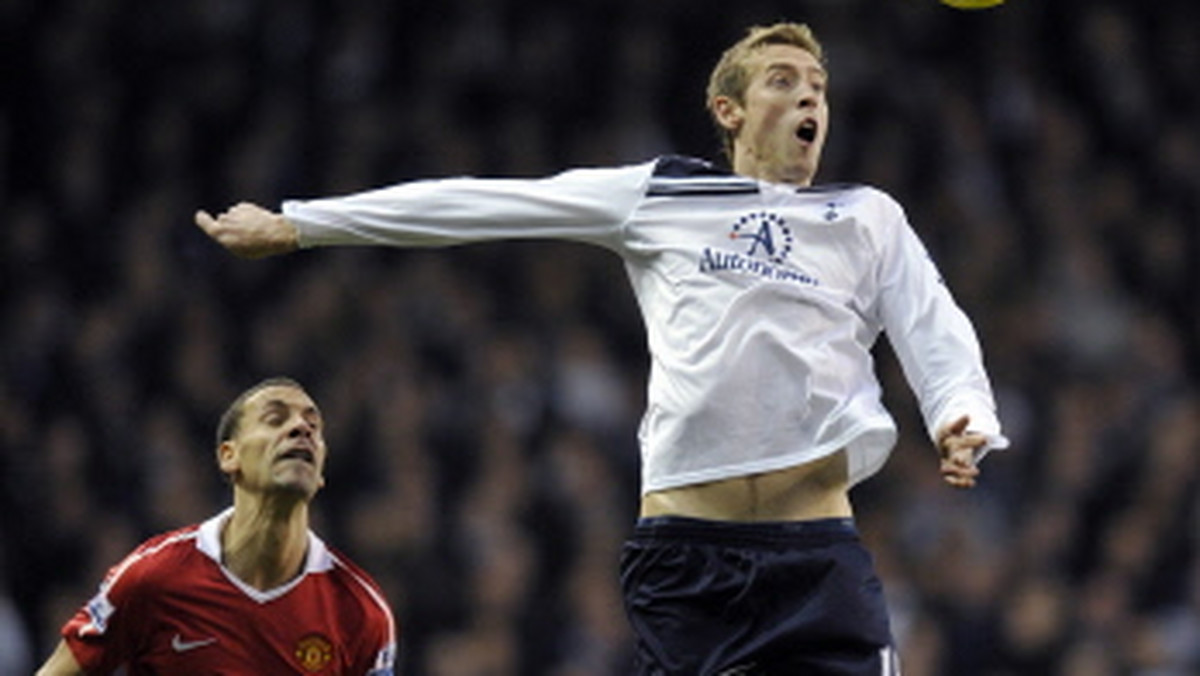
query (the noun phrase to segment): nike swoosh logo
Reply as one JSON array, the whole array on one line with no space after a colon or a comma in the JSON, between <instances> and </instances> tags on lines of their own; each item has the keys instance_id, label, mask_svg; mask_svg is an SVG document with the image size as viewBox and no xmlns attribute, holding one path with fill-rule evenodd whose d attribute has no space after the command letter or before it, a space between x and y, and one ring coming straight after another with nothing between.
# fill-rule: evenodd
<instances>
[{"instance_id":1,"label":"nike swoosh logo","mask_svg":"<svg viewBox=\"0 0 1200 676\"><path fill-rule=\"evenodd\" d=\"M192 650L216 643L218 639L216 637L212 637L205 639L190 641L184 641L180 634L176 634L172 639L171 646L175 652L184 652Z\"/></svg>"}]
</instances>

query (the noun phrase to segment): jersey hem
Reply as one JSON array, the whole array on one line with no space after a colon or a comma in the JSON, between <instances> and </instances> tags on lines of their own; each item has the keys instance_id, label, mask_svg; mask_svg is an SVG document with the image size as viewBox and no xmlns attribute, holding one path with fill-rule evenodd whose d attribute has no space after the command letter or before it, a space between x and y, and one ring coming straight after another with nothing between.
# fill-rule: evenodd
<instances>
[{"instance_id":1,"label":"jersey hem","mask_svg":"<svg viewBox=\"0 0 1200 676\"><path fill-rule=\"evenodd\" d=\"M885 463L895 445L896 433L894 427L890 422L876 419L874 424L862 424L832 441L810 448L776 457L680 474L657 481L643 480L642 497L653 492L786 469L827 457L843 449L848 453L848 485L852 487L876 473Z\"/></svg>"}]
</instances>

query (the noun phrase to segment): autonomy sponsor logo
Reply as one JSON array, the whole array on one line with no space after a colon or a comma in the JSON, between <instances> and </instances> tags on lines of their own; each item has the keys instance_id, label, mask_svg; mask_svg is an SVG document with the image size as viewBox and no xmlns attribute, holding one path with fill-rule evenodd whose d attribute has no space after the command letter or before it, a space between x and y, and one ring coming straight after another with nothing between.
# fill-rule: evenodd
<instances>
[{"instance_id":1,"label":"autonomy sponsor logo","mask_svg":"<svg viewBox=\"0 0 1200 676\"><path fill-rule=\"evenodd\" d=\"M817 287L820 281L814 277L787 265L794 242L793 233L783 218L776 213L765 211L755 211L742 216L731 225L728 237L731 241L744 242L746 246L742 252L727 251L708 247L703 250L699 263L700 271L706 273L729 271L756 276L772 280L792 282Z\"/></svg>"},{"instance_id":2,"label":"autonomy sponsor logo","mask_svg":"<svg viewBox=\"0 0 1200 676\"><path fill-rule=\"evenodd\" d=\"M762 211L747 214L738 219L732 226L729 234L730 240L747 240L751 243L745 252L746 256L764 258L773 263L780 264L784 263L792 249L793 235L785 220L776 213Z\"/></svg>"},{"instance_id":3,"label":"autonomy sponsor logo","mask_svg":"<svg viewBox=\"0 0 1200 676\"><path fill-rule=\"evenodd\" d=\"M770 280L792 282L809 286L820 286L819 280L801 271L772 264L765 261L753 259L737 253L727 252L706 248L703 252L699 265L700 272L711 273L722 271L730 271L762 277Z\"/></svg>"}]
</instances>

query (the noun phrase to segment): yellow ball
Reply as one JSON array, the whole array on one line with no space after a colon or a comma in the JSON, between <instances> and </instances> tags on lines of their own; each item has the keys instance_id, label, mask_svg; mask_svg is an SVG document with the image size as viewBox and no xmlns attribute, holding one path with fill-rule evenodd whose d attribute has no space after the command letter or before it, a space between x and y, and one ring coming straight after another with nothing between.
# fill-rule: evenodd
<instances>
[{"instance_id":1,"label":"yellow ball","mask_svg":"<svg viewBox=\"0 0 1200 676\"><path fill-rule=\"evenodd\" d=\"M1001 5L1006 0L939 0L944 4L953 8L974 10L975 9L985 9L995 7Z\"/></svg>"}]
</instances>

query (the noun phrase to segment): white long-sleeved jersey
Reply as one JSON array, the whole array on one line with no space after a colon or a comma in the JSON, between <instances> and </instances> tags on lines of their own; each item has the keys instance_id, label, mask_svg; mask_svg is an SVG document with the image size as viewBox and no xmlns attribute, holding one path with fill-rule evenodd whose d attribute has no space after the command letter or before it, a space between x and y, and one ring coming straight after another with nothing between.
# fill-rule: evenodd
<instances>
[{"instance_id":1,"label":"white long-sleeved jersey","mask_svg":"<svg viewBox=\"0 0 1200 676\"><path fill-rule=\"evenodd\" d=\"M955 302L897 202L878 190L861 186L801 188L726 174L699 160L665 156L653 162L616 168L574 170L541 180L463 178L414 182L338 198L284 202L283 213L298 228L302 247L357 244L436 246L514 238L563 239L600 245L622 256L644 319L652 361L646 410L640 430L643 493L790 467L847 449L852 485L879 471L894 445L897 427L883 405L870 349L884 330L918 399L929 434L962 415L971 416L970 429L987 435L990 449L1005 447L974 328Z\"/></svg>"}]
</instances>

